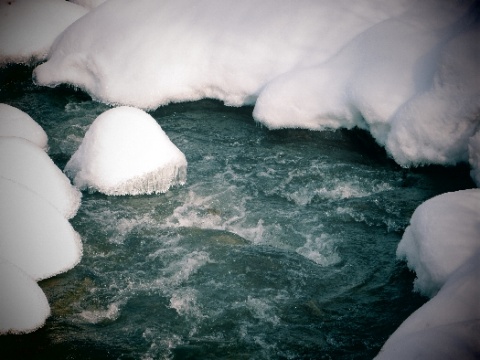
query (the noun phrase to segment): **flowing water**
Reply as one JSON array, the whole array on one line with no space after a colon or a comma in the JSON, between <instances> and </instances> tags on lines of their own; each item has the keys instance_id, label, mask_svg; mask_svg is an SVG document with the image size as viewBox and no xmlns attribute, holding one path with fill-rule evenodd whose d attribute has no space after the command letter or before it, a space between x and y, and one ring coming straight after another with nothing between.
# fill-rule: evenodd
<instances>
[{"instance_id":1,"label":"flowing water","mask_svg":"<svg viewBox=\"0 0 480 360\"><path fill-rule=\"evenodd\" d=\"M395 258L396 247L414 209L426 199L443 192L473 187L466 167L405 170L396 165L365 133L357 131L314 132L302 130L271 131L255 123L251 115L252 108L231 108L211 99L166 106L150 113L188 159L187 183L161 195L116 197L84 192L81 207L71 223L83 240L84 250L82 261L74 269L40 283L50 302L52 313L45 326L32 334L0 336L1 351L7 358L60 359L371 359L400 323L427 300L412 291L413 274ZM84 93L63 87L56 89L39 88L30 83L31 68L13 67L2 71L0 101L24 110L43 127L49 136L49 154L61 169L79 145L88 127L108 106L93 101Z\"/></svg>"}]
</instances>

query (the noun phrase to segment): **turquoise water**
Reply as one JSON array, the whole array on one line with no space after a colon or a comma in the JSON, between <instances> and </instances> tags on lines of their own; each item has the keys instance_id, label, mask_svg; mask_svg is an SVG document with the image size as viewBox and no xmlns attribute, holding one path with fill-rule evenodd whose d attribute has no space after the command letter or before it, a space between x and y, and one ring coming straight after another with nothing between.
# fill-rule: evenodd
<instances>
[{"instance_id":1,"label":"turquoise water","mask_svg":"<svg viewBox=\"0 0 480 360\"><path fill-rule=\"evenodd\" d=\"M403 320L427 300L412 291L413 274L395 258L396 247L414 209L425 200L439 193L473 187L466 167L404 170L398 166L362 131L313 132L302 130L271 131L255 123L251 116L252 108L231 108L211 99L166 106L150 113L188 159L187 183L161 195L110 197L97 193L84 192L81 207L71 223L83 239L84 253L81 263L73 270L40 283L50 302L52 314L43 328L27 336L0 336L0 345L6 358L93 359L370 359L376 355L384 342ZM14 67L1 71L0 101L24 110L43 127L49 136L50 156L61 169L79 145L86 131L95 118L110 107L93 101L84 93L67 88L51 89L35 87L30 80L30 68Z\"/></svg>"}]
</instances>

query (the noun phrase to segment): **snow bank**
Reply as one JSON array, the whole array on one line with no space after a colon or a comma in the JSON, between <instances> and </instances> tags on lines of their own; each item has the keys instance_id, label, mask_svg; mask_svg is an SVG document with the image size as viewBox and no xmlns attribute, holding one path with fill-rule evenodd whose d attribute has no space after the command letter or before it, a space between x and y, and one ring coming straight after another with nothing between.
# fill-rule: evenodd
<instances>
[{"instance_id":1,"label":"snow bank","mask_svg":"<svg viewBox=\"0 0 480 360\"><path fill-rule=\"evenodd\" d=\"M80 6L61 0L0 0L0 66L10 63L29 63L45 59L52 44L57 36L72 23L87 13L87 10Z\"/></svg>"},{"instance_id":2,"label":"snow bank","mask_svg":"<svg viewBox=\"0 0 480 360\"><path fill-rule=\"evenodd\" d=\"M28 114L16 108L6 104L0 103L0 137L20 137L30 141L42 149L47 150L48 144L48 138L45 132Z\"/></svg>"},{"instance_id":3,"label":"snow bank","mask_svg":"<svg viewBox=\"0 0 480 360\"><path fill-rule=\"evenodd\" d=\"M401 258L406 258L409 267L417 273L415 288L425 294L435 296L406 320L387 341L376 359L473 359L478 359L480 351L480 190L474 189L444 194L429 200L419 206L412 216L411 224L407 229L398 247L397 255Z\"/></svg>"},{"instance_id":4,"label":"snow bank","mask_svg":"<svg viewBox=\"0 0 480 360\"><path fill-rule=\"evenodd\" d=\"M21 334L34 331L43 325L50 314L50 308L44 293L36 282L68 270L78 263L82 255L82 246L79 236L73 229L67 219L75 215L80 205L81 193L71 185L69 180L53 162L46 153L48 138L45 131L29 116L16 108L0 103L0 334L9 333Z\"/></svg>"},{"instance_id":5,"label":"snow bank","mask_svg":"<svg viewBox=\"0 0 480 360\"><path fill-rule=\"evenodd\" d=\"M80 260L82 253L82 246L79 236L74 230L64 216L57 211L51 204L24 186L0 177L0 255L6 260L17 266L37 281L47 278L68 270L75 266Z\"/></svg>"},{"instance_id":6,"label":"snow bank","mask_svg":"<svg viewBox=\"0 0 480 360\"><path fill-rule=\"evenodd\" d=\"M426 295L431 296L442 287L451 274L463 264L480 249L480 190L473 189L443 194L428 200L416 209L397 249L397 256L402 259L406 259L409 267L416 272L415 289Z\"/></svg>"},{"instance_id":7,"label":"snow bank","mask_svg":"<svg viewBox=\"0 0 480 360\"><path fill-rule=\"evenodd\" d=\"M160 193L166 192L172 185L185 183L187 163L185 156L170 140L155 120L150 115L139 109L128 107L119 107L107 111L102 114L93 122L79 148L73 155L65 167L66 174L72 178L75 185L82 189L87 188L97 190L108 195L130 195Z\"/></svg>"},{"instance_id":8,"label":"snow bank","mask_svg":"<svg viewBox=\"0 0 480 360\"><path fill-rule=\"evenodd\" d=\"M384 145L397 162L405 166L429 163L450 164L468 160L467 142L479 124L480 92L480 33L478 1L416 0L361 1L297 0L194 1L117 0L105 2L67 29L54 45L48 61L36 68L34 75L38 84L52 86L67 82L82 88L103 102L152 109L166 103L212 97L231 105L256 104L253 115L256 119L270 128L298 127L312 129L360 127L369 130L378 142Z\"/></svg>"},{"instance_id":9,"label":"snow bank","mask_svg":"<svg viewBox=\"0 0 480 360\"><path fill-rule=\"evenodd\" d=\"M42 290L34 280L17 267L6 261L0 258L0 334L11 333L26 333L34 331L43 325L46 319L50 314L50 308L46 297Z\"/></svg>"},{"instance_id":10,"label":"snow bank","mask_svg":"<svg viewBox=\"0 0 480 360\"><path fill-rule=\"evenodd\" d=\"M0 137L0 178L5 178L27 188L41 197L55 207L64 217L69 218L73 217L76 213L81 203L81 194L76 188L72 186L69 180L44 151L32 143L24 139L15 137Z\"/></svg>"},{"instance_id":11,"label":"snow bank","mask_svg":"<svg viewBox=\"0 0 480 360\"><path fill-rule=\"evenodd\" d=\"M376 359L400 360L409 359L452 359L473 360L478 359L480 352L480 286L480 252L478 252L452 274L436 296L411 315L395 332L387 341Z\"/></svg>"}]
</instances>

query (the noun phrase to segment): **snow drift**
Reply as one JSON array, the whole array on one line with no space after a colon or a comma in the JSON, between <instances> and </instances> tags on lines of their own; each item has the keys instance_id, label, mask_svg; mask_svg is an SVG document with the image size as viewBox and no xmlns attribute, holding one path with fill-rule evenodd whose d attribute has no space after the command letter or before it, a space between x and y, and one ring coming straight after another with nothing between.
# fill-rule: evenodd
<instances>
[{"instance_id":1,"label":"snow drift","mask_svg":"<svg viewBox=\"0 0 480 360\"><path fill-rule=\"evenodd\" d=\"M415 289L430 296L435 295L432 299L414 313L398 328L385 344L377 359L477 359L480 352L480 239L479 235L480 219L480 190L474 189L440 195L427 201L418 207L412 217L411 222L398 247L397 255L407 260L408 266L416 272Z\"/></svg>"},{"instance_id":2,"label":"snow drift","mask_svg":"<svg viewBox=\"0 0 480 360\"><path fill-rule=\"evenodd\" d=\"M48 144L48 137L44 130L26 113L16 108L6 104L0 104L0 137L20 137L30 141L42 149L47 150Z\"/></svg>"},{"instance_id":3,"label":"snow drift","mask_svg":"<svg viewBox=\"0 0 480 360\"><path fill-rule=\"evenodd\" d=\"M52 44L57 36L72 23L85 14L87 10L80 6L61 0L0 0L0 66L10 63L30 63L45 59Z\"/></svg>"},{"instance_id":4,"label":"snow drift","mask_svg":"<svg viewBox=\"0 0 480 360\"><path fill-rule=\"evenodd\" d=\"M384 145L398 163L405 166L433 163L450 164L468 160L468 140L479 128L480 90L480 43L479 2L474 0L457 2L400 0L378 1L325 1L312 0L214 1L138 1L119 0L105 2L68 28L56 41L46 63L36 68L34 74L37 84L51 86L67 83L83 88L96 99L107 103L129 105L149 110L173 101L194 100L207 97L219 99L230 105L255 104L254 117L270 128L298 127L312 129L361 127L370 131L379 144Z\"/></svg>"},{"instance_id":5,"label":"snow drift","mask_svg":"<svg viewBox=\"0 0 480 360\"><path fill-rule=\"evenodd\" d=\"M170 140L155 120L150 115L139 109L128 107L119 107L107 111L100 115L92 124L88 130L79 148L73 155L65 167L65 172L72 178L75 185L82 189L87 189L97 190L108 195L130 195L160 193L166 192L172 185L185 183L187 162L185 156Z\"/></svg>"}]
</instances>

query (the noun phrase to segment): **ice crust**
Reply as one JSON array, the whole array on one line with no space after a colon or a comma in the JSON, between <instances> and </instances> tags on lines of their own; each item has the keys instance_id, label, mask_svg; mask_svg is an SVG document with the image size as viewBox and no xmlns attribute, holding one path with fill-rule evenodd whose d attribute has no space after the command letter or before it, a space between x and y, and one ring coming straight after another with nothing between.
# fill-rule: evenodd
<instances>
[{"instance_id":1,"label":"ice crust","mask_svg":"<svg viewBox=\"0 0 480 360\"><path fill-rule=\"evenodd\" d=\"M0 334L11 333L26 333L34 331L44 324L46 319L50 314L50 308L46 297L42 290L33 279L19 268L4 259L0 258Z\"/></svg>"},{"instance_id":2,"label":"ice crust","mask_svg":"<svg viewBox=\"0 0 480 360\"><path fill-rule=\"evenodd\" d=\"M53 206L66 218L71 218L76 214L81 202L81 192L72 186L69 180L42 149L30 142L24 139L15 137L0 137L0 178L7 179L27 188L48 202Z\"/></svg>"},{"instance_id":3,"label":"ice crust","mask_svg":"<svg viewBox=\"0 0 480 360\"><path fill-rule=\"evenodd\" d=\"M108 195L131 195L161 193L165 192L173 185L185 183L187 163L185 156L171 141L155 120L150 115L143 111L135 108L123 106L105 111L92 124L88 130L79 148L73 155L67 164L64 171L72 178L75 185L81 189L90 189L99 191Z\"/></svg>"},{"instance_id":4,"label":"ice crust","mask_svg":"<svg viewBox=\"0 0 480 360\"><path fill-rule=\"evenodd\" d=\"M0 0L0 66L10 63L32 63L45 59L55 38L72 23L82 16L86 14L88 10L78 5L61 0Z\"/></svg>"},{"instance_id":5,"label":"ice crust","mask_svg":"<svg viewBox=\"0 0 480 360\"><path fill-rule=\"evenodd\" d=\"M416 272L415 289L433 298L406 319L388 340L376 359L477 359L480 352L480 240L479 234L480 222L480 190L472 189L451 193L443 194L429 200L419 206L412 216L411 223L398 246L397 255L408 262L408 266Z\"/></svg>"},{"instance_id":6,"label":"ice crust","mask_svg":"<svg viewBox=\"0 0 480 360\"><path fill-rule=\"evenodd\" d=\"M468 141L479 129L480 87L480 41L479 2L474 0L460 2L429 0L350 1L304 0L223 1L207 0L200 3L193 0L169 1L137 1L119 0L105 2L68 28L53 46L47 62L36 68L34 75L38 84L52 86L65 82L83 88L95 98L107 103L129 105L150 110L166 103L212 97L231 105L255 104L254 119L271 128L295 127L313 129L361 127L368 130L399 164L407 166L431 163L452 164L469 159Z\"/></svg>"},{"instance_id":7,"label":"ice crust","mask_svg":"<svg viewBox=\"0 0 480 360\"><path fill-rule=\"evenodd\" d=\"M30 141L42 149L47 150L48 146L48 139L47 135L40 125L33 120L28 114L16 108L6 104L0 103L0 137L20 137Z\"/></svg>"}]
</instances>

